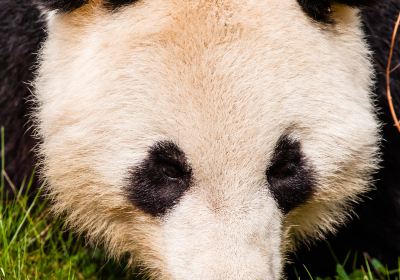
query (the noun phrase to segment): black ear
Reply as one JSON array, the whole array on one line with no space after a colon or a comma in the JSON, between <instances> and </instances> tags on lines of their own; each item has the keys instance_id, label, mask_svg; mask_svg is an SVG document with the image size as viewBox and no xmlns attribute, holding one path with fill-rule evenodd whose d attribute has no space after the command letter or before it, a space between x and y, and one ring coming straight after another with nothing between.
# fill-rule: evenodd
<instances>
[{"instance_id":1,"label":"black ear","mask_svg":"<svg viewBox=\"0 0 400 280\"><path fill-rule=\"evenodd\" d=\"M300 5L305 13L315 20L321 22L328 23L332 23L333 21L331 17L332 11L332 4L339 3L354 7L361 7L371 5L378 0L335 0L337 1L329 0L297 0ZM380 0L383 1L385 0Z\"/></svg>"},{"instance_id":2,"label":"black ear","mask_svg":"<svg viewBox=\"0 0 400 280\"><path fill-rule=\"evenodd\" d=\"M69 12L74 10L80 7L88 2L88 0L34 0L35 4L36 3L45 9L50 10L56 10L62 12Z\"/></svg>"},{"instance_id":3,"label":"black ear","mask_svg":"<svg viewBox=\"0 0 400 280\"><path fill-rule=\"evenodd\" d=\"M41 7L47 10L55 10L66 13L74 10L80 7L89 2L89 0L32 0ZM104 0L103 5L107 8L114 10L120 7L137 2L137 0Z\"/></svg>"},{"instance_id":4,"label":"black ear","mask_svg":"<svg viewBox=\"0 0 400 280\"><path fill-rule=\"evenodd\" d=\"M108 8L112 10L114 10L127 5L137 2L137 0L106 0L104 3L104 5Z\"/></svg>"}]
</instances>

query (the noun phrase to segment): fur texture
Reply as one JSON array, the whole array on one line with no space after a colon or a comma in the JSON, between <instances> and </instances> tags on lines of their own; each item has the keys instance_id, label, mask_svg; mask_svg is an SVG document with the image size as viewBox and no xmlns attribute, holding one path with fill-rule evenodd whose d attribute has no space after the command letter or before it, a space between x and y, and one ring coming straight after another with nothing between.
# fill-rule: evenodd
<instances>
[{"instance_id":1,"label":"fur texture","mask_svg":"<svg viewBox=\"0 0 400 280\"><path fill-rule=\"evenodd\" d=\"M45 25L44 21L39 12L30 1L22 0L5 0L0 2L0 109L0 126L3 126L5 131L5 155L6 171L12 182L17 186L21 184L24 178L30 177L34 166L33 151L34 142L31 136L32 131L29 127L33 124L28 120L31 105L28 101L31 89L28 85L32 80L40 44L44 40L45 34L44 29ZM8 190L12 191L7 182Z\"/></svg>"},{"instance_id":2,"label":"fur texture","mask_svg":"<svg viewBox=\"0 0 400 280\"><path fill-rule=\"evenodd\" d=\"M371 67L356 10L339 5L333 16L336 23L325 30L305 16L295 0L249 1L156 1L140 2L111 13L102 2L97 0L70 13L52 14L49 18L49 37L42 52L39 75L36 82L37 128L42 141L43 173L48 179L50 192L55 200L54 211L65 214L70 224L94 241L103 243L115 257L129 252L157 276L167 279L240 279L261 279L276 279L280 277L285 253L294 249L299 243L323 236L348 220L350 205L369 189L371 172L376 169L377 124L371 104ZM126 189L132 181L132 171L142 165L154 144L174 141L186 156L193 178L191 185L163 216L150 215L126 197ZM281 136L288 133L301 143L301 151L315 170L315 184L312 196L304 199L285 216L270 192L267 167L272 165L275 149ZM394 195L397 182L398 151L396 131L385 125L384 167L379 174L378 191L368 194L375 197L373 205L365 204L359 210L367 225L370 213L364 210L379 206L383 214L394 215L388 211L398 209ZM370 43L375 51L375 66L379 72L386 56L381 51L386 45L387 28L373 22L379 13L396 13L382 4L379 11L369 10L364 13ZM24 53L36 53L43 34L38 23L33 33L21 33L0 29L7 46L16 39L24 38ZM10 83L5 83L0 98L6 102L25 106L22 98ZM384 97L382 76L378 74L378 99L383 112L379 115L386 125L390 123ZM16 64L13 53L2 51L9 69L13 65L31 77L30 63ZM368 248L372 252L399 253L395 245L388 250L360 243L363 239L356 235L360 249ZM7 116L22 123L21 114L11 109L1 116L1 123L8 123ZM25 1L21 15L29 14L30 2ZM390 223L389 231L395 236L397 223ZM10 14L19 7L8 4ZM5 27L14 21L6 16ZM32 22L40 17L36 10ZM20 176L13 168L10 173ZM29 144L22 138L24 148ZM19 154L15 162L23 159Z\"/></svg>"}]
</instances>

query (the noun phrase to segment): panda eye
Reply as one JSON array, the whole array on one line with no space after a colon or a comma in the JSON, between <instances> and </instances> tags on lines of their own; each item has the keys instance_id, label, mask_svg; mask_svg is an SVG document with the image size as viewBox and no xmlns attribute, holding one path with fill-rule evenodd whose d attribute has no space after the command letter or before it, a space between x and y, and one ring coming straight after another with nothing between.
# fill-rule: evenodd
<instances>
[{"instance_id":1,"label":"panda eye","mask_svg":"<svg viewBox=\"0 0 400 280\"><path fill-rule=\"evenodd\" d=\"M163 174L166 177L173 180L177 180L185 176L185 172L180 166L175 163L171 162L161 162L160 165L160 170Z\"/></svg>"},{"instance_id":2,"label":"panda eye","mask_svg":"<svg viewBox=\"0 0 400 280\"><path fill-rule=\"evenodd\" d=\"M167 141L163 141L155 144L149 149L147 157L137 166L131 169L125 190L126 195L129 201L141 210L154 216L163 215L165 212L176 204L190 186L192 181L192 170L186 159L184 152L174 143Z\"/></svg>"},{"instance_id":3,"label":"panda eye","mask_svg":"<svg viewBox=\"0 0 400 280\"><path fill-rule=\"evenodd\" d=\"M274 153L270 164L266 171L267 180L271 193L284 213L288 213L293 209L305 202L311 195L313 191L314 181L314 171L303 154L300 142L286 135L281 137L275 147Z\"/></svg>"},{"instance_id":4,"label":"panda eye","mask_svg":"<svg viewBox=\"0 0 400 280\"><path fill-rule=\"evenodd\" d=\"M268 170L268 178L270 182L271 183L275 183L272 181L278 180L282 180L286 178L289 178L296 175L296 172L298 172L298 168L297 168L299 164L301 159L295 154L291 155L289 155L285 158L280 161L275 162ZM292 156L292 158L289 157Z\"/></svg>"}]
</instances>

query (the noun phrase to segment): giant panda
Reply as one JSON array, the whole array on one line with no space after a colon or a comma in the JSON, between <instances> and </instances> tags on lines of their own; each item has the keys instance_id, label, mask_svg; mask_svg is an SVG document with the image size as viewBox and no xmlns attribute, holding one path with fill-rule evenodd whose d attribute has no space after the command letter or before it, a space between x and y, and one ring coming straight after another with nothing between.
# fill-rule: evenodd
<instances>
[{"instance_id":1,"label":"giant panda","mask_svg":"<svg viewBox=\"0 0 400 280\"><path fill-rule=\"evenodd\" d=\"M288 0L245 1L227 0L141 0L87 0L17 1L5 0L0 3L1 59L0 120L6 131L6 160L11 159L5 171L16 183L29 173L33 161L37 162L39 177L44 180L56 214L62 215L73 230L85 234L90 241L103 245L112 257L128 256L157 279L279 279L285 277L284 264L294 260L305 263L321 257L323 249L309 247L311 243L329 236L338 247L366 250L377 256L390 258L399 255L399 210L397 185L399 181L400 137L393 125L385 96L384 71L391 33L400 4L397 0L386 0L374 5L368 1ZM393 73L392 92L399 90L398 74ZM369 244L378 234L383 237L378 244ZM400 58L397 49L393 60ZM400 99L395 96L396 109Z\"/></svg>"}]
</instances>

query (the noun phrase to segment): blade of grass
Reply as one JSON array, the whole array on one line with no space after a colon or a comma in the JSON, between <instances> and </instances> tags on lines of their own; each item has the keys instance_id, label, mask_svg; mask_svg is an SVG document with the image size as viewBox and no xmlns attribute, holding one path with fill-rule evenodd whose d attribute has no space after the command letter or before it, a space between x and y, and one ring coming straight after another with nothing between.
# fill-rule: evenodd
<instances>
[{"instance_id":1,"label":"blade of grass","mask_svg":"<svg viewBox=\"0 0 400 280\"><path fill-rule=\"evenodd\" d=\"M367 269L368 279L373 280L374 280L371 269L369 263L368 258L366 254L364 254L365 266L366 264Z\"/></svg>"},{"instance_id":2,"label":"blade of grass","mask_svg":"<svg viewBox=\"0 0 400 280\"><path fill-rule=\"evenodd\" d=\"M310 280L313 280L313 278L310 272L304 264L303 266L308 275Z\"/></svg>"},{"instance_id":3,"label":"blade of grass","mask_svg":"<svg viewBox=\"0 0 400 280\"><path fill-rule=\"evenodd\" d=\"M5 169L5 135L4 128L5 127L1 126L0 131L1 145L0 143L1 155L1 167L0 182L0 186L1 190L3 190L5 189L4 182L4 174L3 176Z\"/></svg>"}]
</instances>

